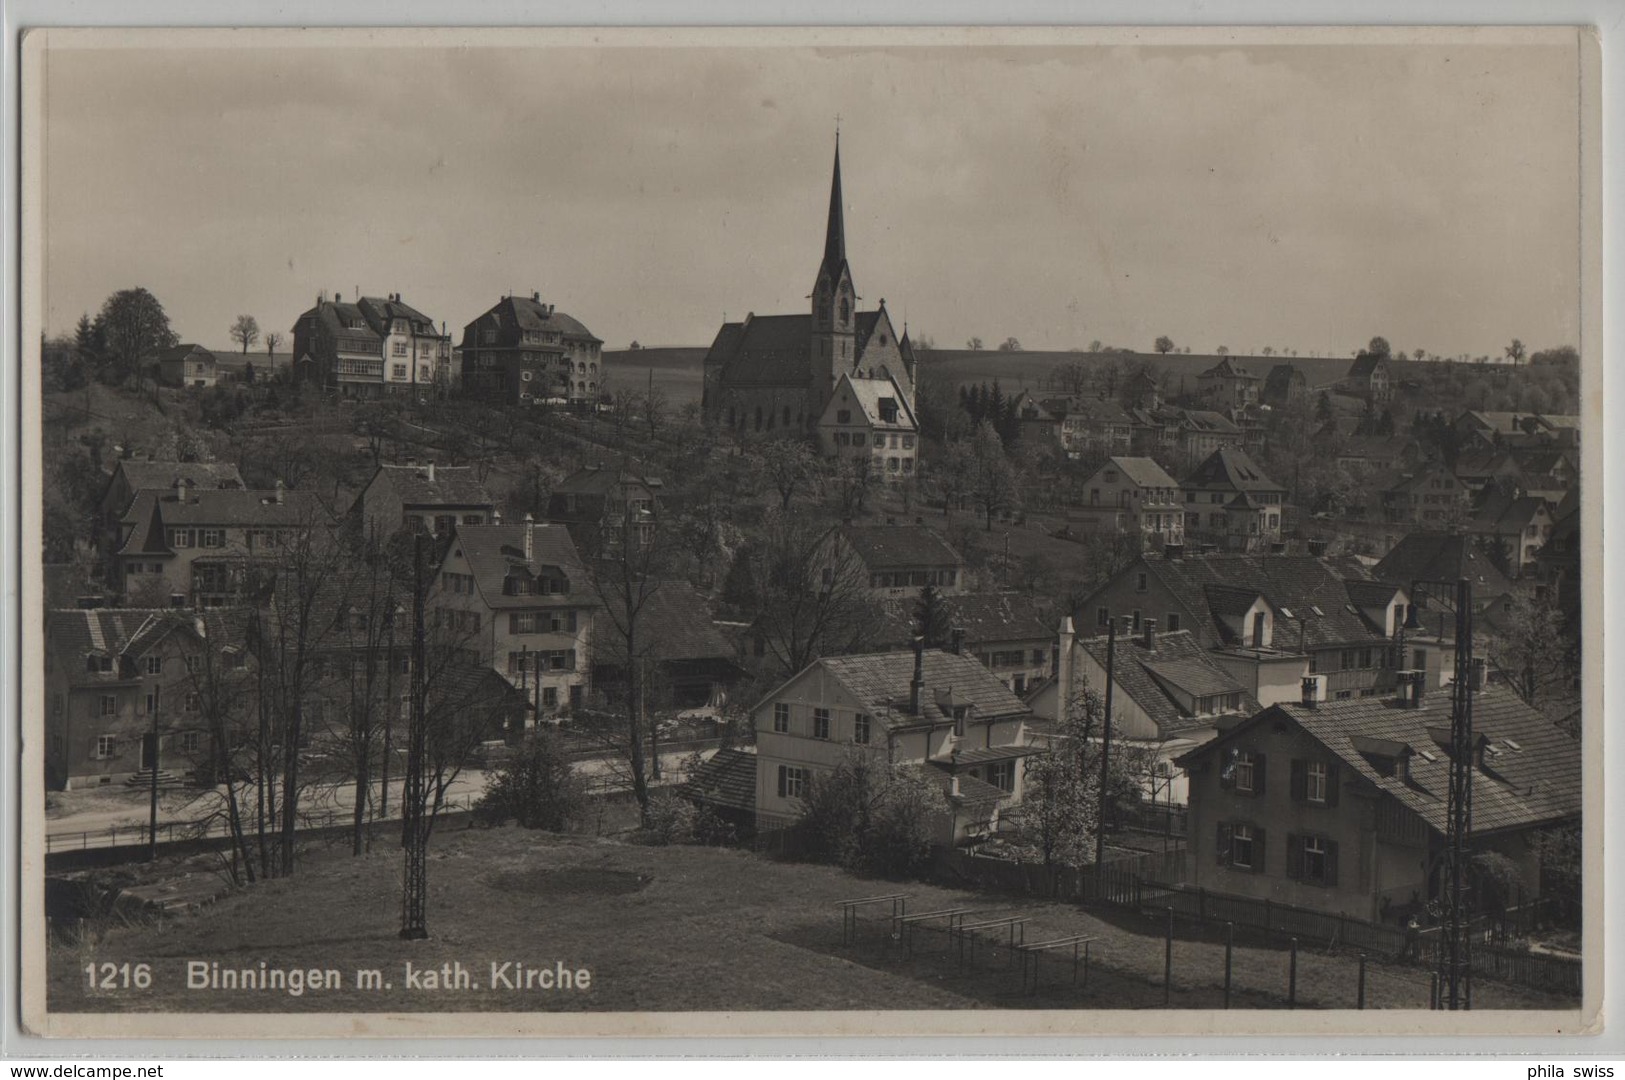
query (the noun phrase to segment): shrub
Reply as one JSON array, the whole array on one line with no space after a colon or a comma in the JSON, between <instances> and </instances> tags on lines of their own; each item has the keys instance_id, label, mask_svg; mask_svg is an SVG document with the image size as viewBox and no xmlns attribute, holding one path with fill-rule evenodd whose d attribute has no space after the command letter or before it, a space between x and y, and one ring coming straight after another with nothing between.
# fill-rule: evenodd
<instances>
[{"instance_id":1,"label":"shrub","mask_svg":"<svg viewBox=\"0 0 1625 1080\"><path fill-rule=\"evenodd\" d=\"M890 877L918 877L928 868L932 847L932 830L936 818L950 809L940 787L914 766L888 764L878 753L853 748L832 771L813 777L802 801L803 811L794 828L798 849L814 860L833 862L848 868Z\"/></svg>"},{"instance_id":2,"label":"shrub","mask_svg":"<svg viewBox=\"0 0 1625 1080\"><path fill-rule=\"evenodd\" d=\"M512 819L525 828L562 831L584 817L586 797L584 780L574 769L556 732L550 728L538 728L529 733L515 753L497 773L474 809L475 820L486 825L501 825Z\"/></svg>"},{"instance_id":3,"label":"shrub","mask_svg":"<svg viewBox=\"0 0 1625 1080\"><path fill-rule=\"evenodd\" d=\"M658 846L689 843L695 839L696 813L694 806L684 798L670 791L660 791L651 795L645 819L646 823L639 833L639 837L643 842Z\"/></svg>"}]
</instances>

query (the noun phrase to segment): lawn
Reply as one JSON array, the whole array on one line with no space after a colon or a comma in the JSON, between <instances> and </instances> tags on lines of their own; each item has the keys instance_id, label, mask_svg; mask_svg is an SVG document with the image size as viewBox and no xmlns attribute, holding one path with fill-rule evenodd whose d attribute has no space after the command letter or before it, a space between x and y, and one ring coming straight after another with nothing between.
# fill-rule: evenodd
<instances>
[{"instance_id":1,"label":"lawn","mask_svg":"<svg viewBox=\"0 0 1625 1080\"><path fill-rule=\"evenodd\" d=\"M1083 910L1070 904L860 879L830 867L779 862L741 850L690 847L652 848L596 838L461 828L438 835L429 860L429 940L407 943L397 937L401 856L386 847L359 859L333 849L309 857L296 876L254 886L160 925L107 929L94 944L53 946L49 966L49 1007L56 1012L151 1011L282 1012L292 1011L783 1010L1163 1007L1161 921L1137 913ZM919 932L913 954L890 938L888 920L872 908L853 944L843 944L838 899L906 890L911 912L963 906L991 919L1002 913L1027 915L1028 942L1081 933L1095 935L1087 986L1073 986L1070 956L1045 960L1040 993L1025 995L1006 952L982 944L973 966L962 969L942 933ZM1182 927L1174 946L1173 1008L1204 1008L1222 1005L1223 946L1210 933ZM293 996L281 990L187 990L188 960L230 968L330 969L339 972L340 986ZM1286 1003L1286 949L1247 941L1235 948L1234 1007L1280 1007ZM1305 949L1299 960L1298 1005L1350 1008L1354 1001L1354 959ZM1370 1007L1423 1007L1429 990L1426 971L1373 965L1367 982ZM586 990L493 989L490 966L506 962L591 973ZM153 984L146 990L89 990L85 965L151 963ZM1481 980L1477 990L1479 1008L1569 1008L1573 1004ZM475 985L466 990L407 989L406 963L420 971L460 962ZM389 990L357 989L355 972L376 969L392 984Z\"/></svg>"}]
</instances>

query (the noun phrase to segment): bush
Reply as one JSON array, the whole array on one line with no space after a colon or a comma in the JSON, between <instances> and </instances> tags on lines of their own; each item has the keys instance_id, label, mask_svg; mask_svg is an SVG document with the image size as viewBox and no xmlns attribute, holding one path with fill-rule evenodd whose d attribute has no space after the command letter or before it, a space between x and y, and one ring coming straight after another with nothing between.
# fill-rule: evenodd
<instances>
[{"instance_id":1,"label":"bush","mask_svg":"<svg viewBox=\"0 0 1625 1080\"><path fill-rule=\"evenodd\" d=\"M556 732L550 728L538 728L529 733L508 762L499 770L474 809L475 821L488 826L504 824L511 819L526 828L562 831L585 817L586 792L584 780L574 769Z\"/></svg>"},{"instance_id":2,"label":"bush","mask_svg":"<svg viewBox=\"0 0 1625 1080\"><path fill-rule=\"evenodd\" d=\"M813 778L803 799L803 812L793 828L798 848L815 860L832 862L853 870L900 878L921 876L928 869L933 845L932 830L936 818L950 810L941 789L916 767L887 764L879 754L854 749L831 771Z\"/></svg>"},{"instance_id":3,"label":"bush","mask_svg":"<svg viewBox=\"0 0 1625 1080\"><path fill-rule=\"evenodd\" d=\"M648 844L659 846L694 842L696 833L696 812L694 806L684 798L669 791L659 791L651 795L646 816L646 825L638 832L639 839Z\"/></svg>"}]
</instances>

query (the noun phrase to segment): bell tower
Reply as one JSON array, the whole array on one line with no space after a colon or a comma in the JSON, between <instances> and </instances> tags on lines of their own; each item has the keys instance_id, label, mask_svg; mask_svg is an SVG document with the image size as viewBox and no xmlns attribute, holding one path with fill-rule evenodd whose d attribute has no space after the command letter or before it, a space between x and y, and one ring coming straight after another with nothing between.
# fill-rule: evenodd
<instances>
[{"instance_id":1,"label":"bell tower","mask_svg":"<svg viewBox=\"0 0 1625 1080\"><path fill-rule=\"evenodd\" d=\"M853 369L856 362L855 349L856 295L845 251L843 203L839 151L839 134L837 130L825 249L812 293L812 318L810 339L812 384L809 388L808 423L816 424L840 375Z\"/></svg>"}]
</instances>

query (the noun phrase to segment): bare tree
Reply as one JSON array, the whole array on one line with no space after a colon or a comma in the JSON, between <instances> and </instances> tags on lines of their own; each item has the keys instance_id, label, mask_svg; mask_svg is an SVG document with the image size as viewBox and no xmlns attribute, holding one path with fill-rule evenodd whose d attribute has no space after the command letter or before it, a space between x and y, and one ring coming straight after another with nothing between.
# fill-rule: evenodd
<instances>
[{"instance_id":1,"label":"bare tree","mask_svg":"<svg viewBox=\"0 0 1625 1080\"><path fill-rule=\"evenodd\" d=\"M818 460L809 446L803 441L792 439L775 439L765 445L760 452L751 455L751 463L779 495L781 510L788 511L794 496L816 478L818 471Z\"/></svg>"},{"instance_id":2,"label":"bare tree","mask_svg":"<svg viewBox=\"0 0 1625 1080\"><path fill-rule=\"evenodd\" d=\"M264 334L264 340L266 347L267 356L273 356L283 343L285 339L282 333L276 331L272 331Z\"/></svg>"},{"instance_id":3,"label":"bare tree","mask_svg":"<svg viewBox=\"0 0 1625 1080\"><path fill-rule=\"evenodd\" d=\"M660 429L664 427L670 411L670 400L664 391L654 386L651 378L649 386L641 401L644 414L644 420L651 442L656 438Z\"/></svg>"},{"instance_id":4,"label":"bare tree","mask_svg":"<svg viewBox=\"0 0 1625 1080\"><path fill-rule=\"evenodd\" d=\"M250 347L256 343L260 336L260 332L257 322L253 316L240 313L229 330L232 340L240 344L242 353L246 355Z\"/></svg>"},{"instance_id":5,"label":"bare tree","mask_svg":"<svg viewBox=\"0 0 1625 1080\"><path fill-rule=\"evenodd\" d=\"M859 557L841 537L838 529L820 526L801 515L773 513L766 519L758 541L745 556L745 571L757 613L756 628L782 674L792 674L820 656L852 651L871 643L879 625L878 606L869 591L867 573Z\"/></svg>"}]
</instances>

